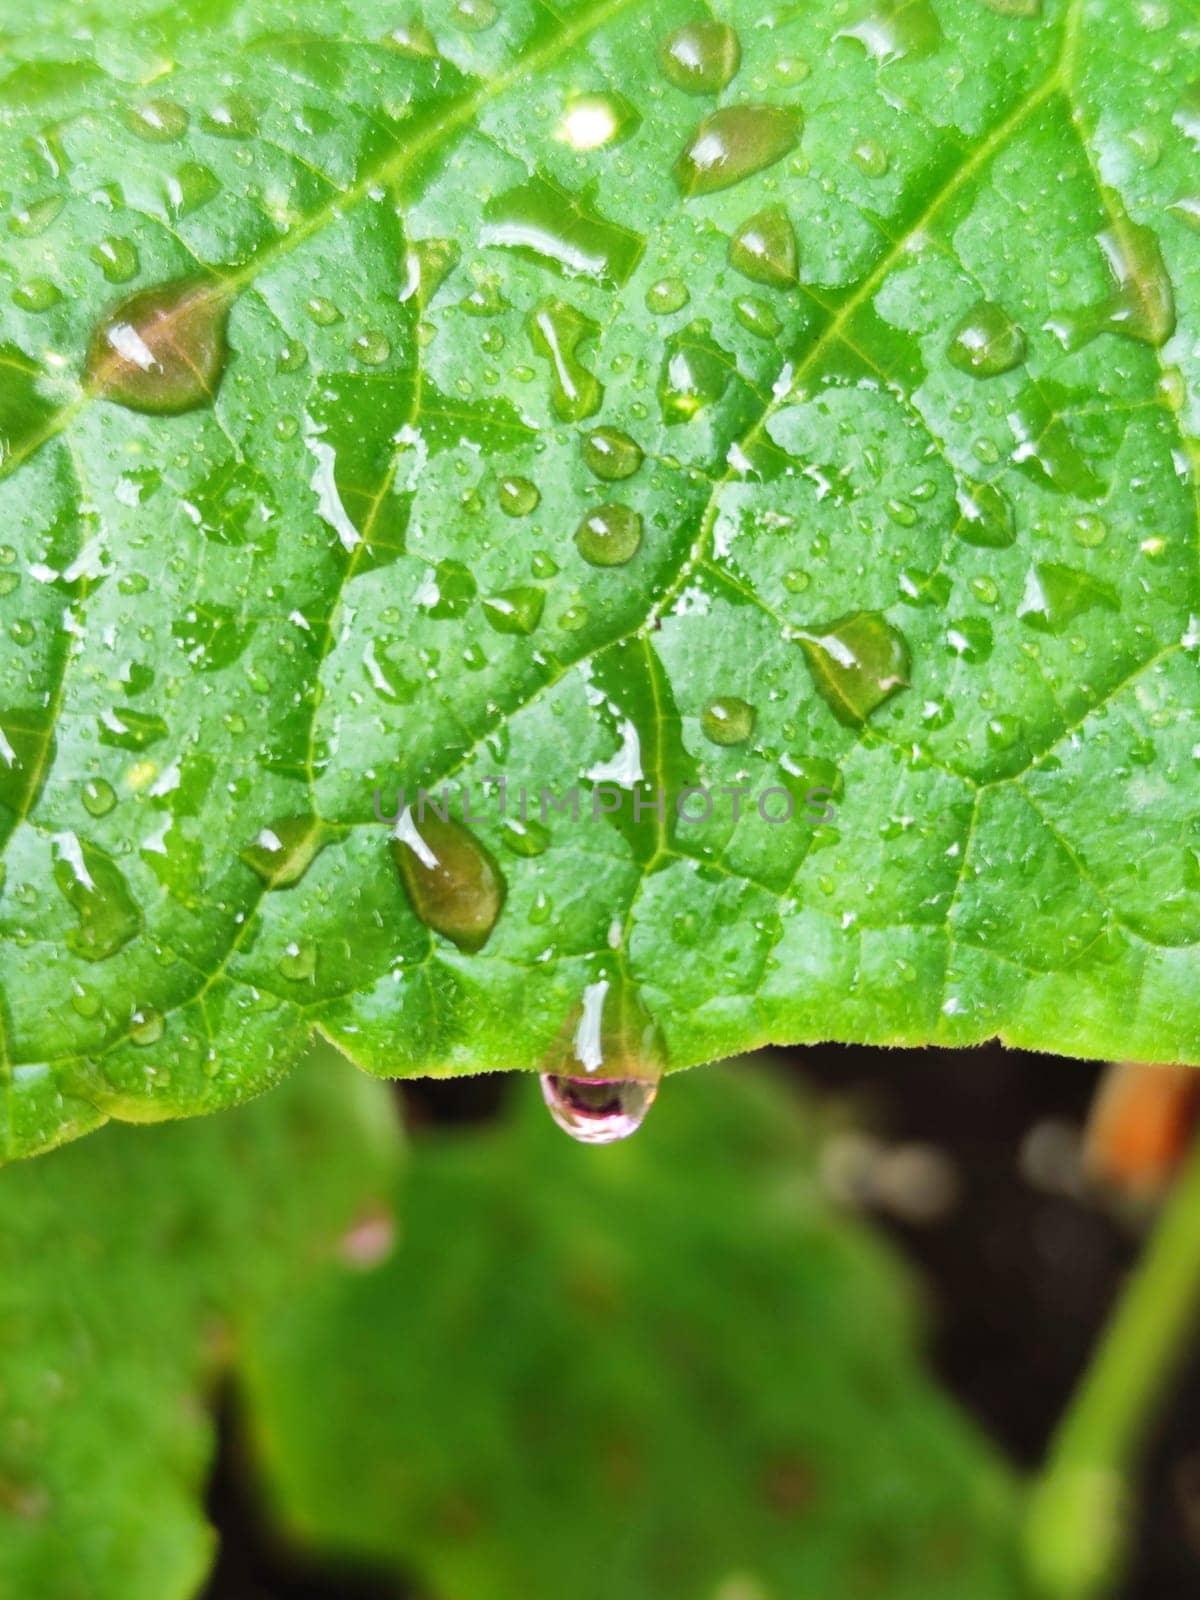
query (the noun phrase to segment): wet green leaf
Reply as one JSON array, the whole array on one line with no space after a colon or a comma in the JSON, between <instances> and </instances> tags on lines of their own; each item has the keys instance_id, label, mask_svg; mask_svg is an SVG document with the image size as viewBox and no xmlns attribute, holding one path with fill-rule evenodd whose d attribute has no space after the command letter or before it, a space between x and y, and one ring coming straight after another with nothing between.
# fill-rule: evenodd
<instances>
[{"instance_id":1,"label":"wet green leaf","mask_svg":"<svg viewBox=\"0 0 1200 1600\"><path fill-rule=\"evenodd\" d=\"M214 1539L203 1513L203 1495L215 1445L211 1399L259 1317L282 1314L334 1255L360 1252L369 1236L360 1225L385 1195L397 1151L386 1090L360 1077L326 1045L279 1093L228 1118L154 1130L115 1129L36 1166L16 1166L0 1175L0 1594L39 1600L186 1600L198 1591L213 1555Z\"/></svg>"},{"instance_id":2,"label":"wet green leaf","mask_svg":"<svg viewBox=\"0 0 1200 1600\"><path fill-rule=\"evenodd\" d=\"M535 1067L590 984L617 975L637 986L677 1068L775 1038L964 1043L989 1036L1084 1055L1200 1061L1200 596L1195 442L1200 432L1200 181L1196 167L1197 24L1186 8L1100 0L865 0L845 8L609 0L432 0L418 11L307 0L282 20L263 0L201 0L171 12L146 0L0 1L0 828L6 869L0 900L0 1151L24 1155L113 1117L147 1120L229 1105L284 1076L317 1022L366 1069L383 1074ZM441 794L504 879L485 943L422 922L383 823L421 784ZM713 740L710 708L737 703L748 738ZM834 805L807 803L814 770Z\"/></svg>"},{"instance_id":3,"label":"wet green leaf","mask_svg":"<svg viewBox=\"0 0 1200 1600\"><path fill-rule=\"evenodd\" d=\"M1016 1572L1017 1486L964 1419L938 1395L914 1358L911 1290L891 1255L821 1200L815 1169L821 1130L763 1070L744 1064L681 1081L674 1106L626 1146L585 1157L557 1134L527 1091L501 1127L418 1139L396 1202L404 1219L401 1244L387 1263L352 1280L333 1273L285 1317L263 1324L246 1360L249 1422L283 1523L309 1545L398 1567L432 1596L470 1595L475 1600L561 1600L566 1574L576 1600L872 1595L891 1600L1014 1600L1024 1592Z\"/></svg>"}]
</instances>

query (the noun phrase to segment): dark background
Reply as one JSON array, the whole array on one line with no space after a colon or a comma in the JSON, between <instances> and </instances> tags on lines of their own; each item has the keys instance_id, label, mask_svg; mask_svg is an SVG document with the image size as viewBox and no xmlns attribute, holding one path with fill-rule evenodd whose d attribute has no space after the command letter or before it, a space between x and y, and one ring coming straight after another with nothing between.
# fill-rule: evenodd
<instances>
[{"instance_id":1,"label":"dark background","mask_svg":"<svg viewBox=\"0 0 1200 1600\"><path fill-rule=\"evenodd\" d=\"M1060 1140L1082 1127L1101 1073L1100 1065L987 1047L969 1052L824 1046L799 1052L774 1052L806 1085L851 1103L857 1120L890 1145L911 1142L934 1147L954 1166L959 1193L947 1210L917 1223L880 1208L869 1213L913 1265L926 1287L932 1333L928 1357L945 1385L1021 1467L1036 1467L1099 1335L1107 1311L1140 1249L1141 1227L1135 1215L1087 1188L1073 1195L1028 1173L1029 1137L1040 1128ZM420 1600L418 1592L387 1576L312 1565L278 1545L257 1505L232 1403L223 1408L220 1453L208 1507L221 1538L221 1554L204 1600ZM1192 1358L1174 1389L1145 1472L1136 1552L1119 1600L1194 1600L1200 1592L1200 1361ZM442 1082L423 1080L398 1088L414 1138L430 1125L485 1119L495 1115L505 1095L529 1090L525 1077L515 1074Z\"/></svg>"}]
</instances>

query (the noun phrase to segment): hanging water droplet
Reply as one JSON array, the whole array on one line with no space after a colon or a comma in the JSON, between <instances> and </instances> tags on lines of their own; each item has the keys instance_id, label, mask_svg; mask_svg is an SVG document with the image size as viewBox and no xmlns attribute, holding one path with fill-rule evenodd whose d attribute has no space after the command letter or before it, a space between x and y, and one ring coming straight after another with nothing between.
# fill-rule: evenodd
<instances>
[{"instance_id":1,"label":"hanging water droplet","mask_svg":"<svg viewBox=\"0 0 1200 1600\"><path fill-rule=\"evenodd\" d=\"M598 478L607 481L626 480L638 471L644 459L642 449L630 436L615 428L604 427L594 431L584 440L583 451L585 463Z\"/></svg>"},{"instance_id":2,"label":"hanging water droplet","mask_svg":"<svg viewBox=\"0 0 1200 1600\"><path fill-rule=\"evenodd\" d=\"M797 146L802 123L799 111L768 105L739 105L720 109L702 121L677 161L673 170L678 184L685 196L705 195L729 187L781 160Z\"/></svg>"},{"instance_id":3,"label":"hanging water droplet","mask_svg":"<svg viewBox=\"0 0 1200 1600\"><path fill-rule=\"evenodd\" d=\"M500 482L498 490L498 499L501 510L510 517L519 518L531 514L540 502L540 492L534 483L526 477L504 477Z\"/></svg>"},{"instance_id":4,"label":"hanging water droplet","mask_svg":"<svg viewBox=\"0 0 1200 1600\"><path fill-rule=\"evenodd\" d=\"M575 533L576 545L584 559L594 566L607 567L622 565L630 561L640 547L642 536L642 520L639 514L621 504L607 503L586 514Z\"/></svg>"},{"instance_id":5,"label":"hanging water droplet","mask_svg":"<svg viewBox=\"0 0 1200 1600\"><path fill-rule=\"evenodd\" d=\"M672 278L657 281L647 289L644 302L653 315L667 315L672 314L687 305L690 299L690 293L686 285L682 280Z\"/></svg>"},{"instance_id":6,"label":"hanging water droplet","mask_svg":"<svg viewBox=\"0 0 1200 1600\"><path fill-rule=\"evenodd\" d=\"M250 845L241 851L241 858L271 890L288 888L300 881L328 841L327 831L318 819L309 814L276 820L263 828Z\"/></svg>"},{"instance_id":7,"label":"hanging water droplet","mask_svg":"<svg viewBox=\"0 0 1200 1600\"><path fill-rule=\"evenodd\" d=\"M852 23L838 31L835 37L853 39L862 45L870 58L882 67L908 57L920 58L932 53L941 43L942 35L938 20L928 0L870 0Z\"/></svg>"},{"instance_id":8,"label":"hanging water droplet","mask_svg":"<svg viewBox=\"0 0 1200 1600\"><path fill-rule=\"evenodd\" d=\"M1024 334L1002 307L992 302L980 301L963 319L954 331L947 352L948 358L954 366L975 377L987 378L1009 371L1024 360L1026 349Z\"/></svg>"},{"instance_id":9,"label":"hanging water droplet","mask_svg":"<svg viewBox=\"0 0 1200 1600\"><path fill-rule=\"evenodd\" d=\"M660 63L664 76L676 87L693 94L717 93L729 84L739 69L741 57L740 44L735 31L726 24L713 21L697 21L684 25L671 34L665 42L660 53Z\"/></svg>"},{"instance_id":10,"label":"hanging water droplet","mask_svg":"<svg viewBox=\"0 0 1200 1600\"><path fill-rule=\"evenodd\" d=\"M701 718L702 731L713 743L723 746L732 746L746 743L752 736L756 720L756 709L745 700L737 697L722 697L713 701L704 711Z\"/></svg>"},{"instance_id":11,"label":"hanging water droplet","mask_svg":"<svg viewBox=\"0 0 1200 1600\"><path fill-rule=\"evenodd\" d=\"M631 982L615 977L587 985L580 1003L541 1066L540 1082L544 1100L557 1126L582 1143L607 1144L627 1137L639 1128L655 1098L665 1059L661 1036Z\"/></svg>"},{"instance_id":12,"label":"hanging water droplet","mask_svg":"<svg viewBox=\"0 0 1200 1600\"><path fill-rule=\"evenodd\" d=\"M582 343L597 336L600 330L592 320L565 302L556 300L544 303L533 312L530 321L530 336L534 349L549 362L552 376L552 403L555 411L563 420L578 421L594 414L600 407L603 397L603 388L592 372L584 367L576 352Z\"/></svg>"},{"instance_id":13,"label":"hanging water droplet","mask_svg":"<svg viewBox=\"0 0 1200 1600\"><path fill-rule=\"evenodd\" d=\"M744 276L755 282L774 288L790 288L798 282L799 254L795 232L788 215L782 206L772 206L753 215L741 224L730 240L729 257L731 265Z\"/></svg>"},{"instance_id":14,"label":"hanging water droplet","mask_svg":"<svg viewBox=\"0 0 1200 1600\"><path fill-rule=\"evenodd\" d=\"M484 946L497 923L506 893L505 878L491 854L475 836L457 822L429 812L418 822L407 809L398 821L389 847L415 915L430 928L447 938L463 950L474 953Z\"/></svg>"},{"instance_id":15,"label":"hanging water droplet","mask_svg":"<svg viewBox=\"0 0 1200 1600\"><path fill-rule=\"evenodd\" d=\"M91 342L84 380L101 397L139 412L175 415L212 403L227 358L225 331L229 300L216 284L191 281L143 291L132 296L101 322Z\"/></svg>"},{"instance_id":16,"label":"hanging water droplet","mask_svg":"<svg viewBox=\"0 0 1200 1600\"><path fill-rule=\"evenodd\" d=\"M72 952L88 961L98 961L108 958L124 947L141 930L141 914L118 867L107 855L80 841L73 833L56 835L53 844L53 874L57 886L76 914L79 925L67 933L66 944Z\"/></svg>"},{"instance_id":17,"label":"hanging water droplet","mask_svg":"<svg viewBox=\"0 0 1200 1600\"><path fill-rule=\"evenodd\" d=\"M544 609L545 593L541 588L530 586L519 586L483 599L481 603L486 619L496 632L509 635L530 636L536 631Z\"/></svg>"},{"instance_id":18,"label":"hanging water droplet","mask_svg":"<svg viewBox=\"0 0 1200 1600\"><path fill-rule=\"evenodd\" d=\"M885 701L909 683L910 655L904 635L877 612L859 612L843 617L818 632L801 632L796 635L804 650L813 681L837 718L850 726L860 725Z\"/></svg>"}]
</instances>

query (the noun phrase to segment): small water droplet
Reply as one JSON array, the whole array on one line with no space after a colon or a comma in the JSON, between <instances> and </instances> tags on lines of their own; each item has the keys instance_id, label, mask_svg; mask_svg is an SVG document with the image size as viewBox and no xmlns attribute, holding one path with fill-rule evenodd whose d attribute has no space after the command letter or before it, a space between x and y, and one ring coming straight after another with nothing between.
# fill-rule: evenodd
<instances>
[{"instance_id":1,"label":"small water droplet","mask_svg":"<svg viewBox=\"0 0 1200 1600\"><path fill-rule=\"evenodd\" d=\"M722 108L703 120L675 164L674 171L678 185L685 196L703 195L722 190L776 163L797 147L803 122L798 111L770 105L740 105Z\"/></svg>"},{"instance_id":2,"label":"small water droplet","mask_svg":"<svg viewBox=\"0 0 1200 1600\"><path fill-rule=\"evenodd\" d=\"M889 157L884 147L875 140L867 139L856 145L851 153L851 158L863 173L870 178L878 178L886 175L889 169Z\"/></svg>"},{"instance_id":3,"label":"small water droplet","mask_svg":"<svg viewBox=\"0 0 1200 1600\"><path fill-rule=\"evenodd\" d=\"M8 230L18 237L35 237L45 232L60 213L64 203L62 196L51 195L32 202L28 205L15 211L8 219Z\"/></svg>"},{"instance_id":4,"label":"small water droplet","mask_svg":"<svg viewBox=\"0 0 1200 1600\"><path fill-rule=\"evenodd\" d=\"M548 829L533 820L520 821L516 818L508 818L502 826L502 842L513 853L526 858L536 857L544 853L551 843L551 836Z\"/></svg>"},{"instance_id":5,"label":"small water droplet","mask_svg":"<svg viewBox=\"0 0 1200 1600\"><path fill-rule=\"evenodd\" d=\"M691 94L717 93L730 83L739 69L741 57L739 40L734 30L725 24L714 21L696 21L684 25L671 34L665 42L660 53L660 63L664 75L673 85Z\"/></svg>"},{"instance_id":6,"label":"small water droplet","mask_svg":"<svg viewBox=\"0 0 1200 1600\"><path fill-rule=\"evenodd\" d=\"M106 280L113 283L126 283L136 276L140 268L140 261L136 247L128 240L117 237L109 237L96 244L91 251L91 259L100 266Z\"/></svg>"},{"instance_id":7,"label":"small water droplet","mask_svg":"<svg viewBox=\"0 0 1200 1600\"><path fill-rule=\"evenodd\" d=\"M535 484L527 478L516 476L503 478L500 482L498 492L498 499L501 510L511 517L520 518L531 514L537 507L540 502L540 492Z\"/></svg>"},{"instance_id":8,"label":"small water droplet","mask_svg":"<svg viewBox=\"0 0 1200 1600\"><path fill-rule=\"evenodd\" d=\"M640 446L627 434L612 427L602 427L589 435L584 442L583 451L585 463L598 478L607 481L626 480L638 471L644 459Z\"/></svg>"},{"instance_id":9,"label":"small water droplet","mask_svg":"<svg viewBox=\"0 0 1200 1600\"><path fill-rule=\"evenodd\" d=\"M493 26L499 16L499 12L494 0L455 0L452 10L453 19L461 28L474 32L482 32Z\"/></svg>"},{"instance_id":10,"label":"small water droplet","mask_svg":"<svg viewBox=\"0 0 1200 1600\"><path fill-rule=\"evenodd\" d=\"M285 889L299 882L328 841L328 835L322 823L310 814L279 819L262 828L251 844L241 851L241 858L271 890Z\"/></svg>"},{"instance_id":11,"label":"small water droplet","mask_svg":"<svg viewBox=\"0 0 1200 1600\"><path fill-rule=\"evenodd\" d=\"M1072 536L1075 543L1084 548L1097 548L1105 542L1108 532L1107 523L1100 517L1093 514L1082 514L1075 518L1072 527Z\"/></svg>"},{"instance_id":12,"label":"small water droplet","mask_svg":"<svg viewBox=\"0 0 1200 1600\"><path fill-rule=\"evenodd\" d=\"M781 320L772 307L761 300L750 297L741 297L734 304L734 312L740 324L757 337L768 339L776 339L782 328Z\"/></svg>"},{"instance_id":13,"label":"small water droplet","mask_svg":"<svg viewBox=\"0 0 1200 1600\"><path fill-rule=\"evenodd\" d=\"M509 635L529 636L535 632L542 616L546 594L541 588L532 586L519 586L483 599L481 603L486 619L496 632Z\"/></svg>"},{"instance_id":14,"label":"small water droplet","mask_svg":"<svg viewBox=\"0 0 1200 1600\"><path fill-rule=\"evenodd\" d=\"M947 352L949 361L960 370L979 378L991 377L1010 371L1024 360L1026 347L1024 335L1002 307L992 302L980 301L963 319L954 331Z\"/></svg>"},{"instance_id":15,"label":"small water droplet","mask_svg":"<svg viewBox=\"0 0 1200 1600\"><path fill-rule=\"evenodd\" d=\"M588 985L578 1006L542 1065L540 1080L543 1097L555 1123L577 1141L603 1145L626 1138L640 1126L655 1098L665 1062L661 1036L631 982L614 976Z\"/></svg>"},{"instance_id":16,"label":"small water droplet","mask_svg":"<svg viewBox=\"0 0 1200 1600\"><path fill-rule=\"evenodd\" d=\"M325 297L313 295L305 301L305 310L310 319L319 326L325 327L334 325L342 319L342 313L335 303Z\"/></svg>"},{"instance_id":17,"label":"small water droplet","mask_svg":"<svg viewBox=\"0 0 1200 1600\"><path fill-rule=\"evenodd\" d=\"M392 856L415 914L422 922L466 951L474 953L484 946L496 925L506 894L505 878L491 854L474 835L454 820L444 820L430 810L418 823L410 811L403 812L391 841Z\"/></svg>"},{"instance_id":18,"label":"small water droplet","mask_svg":"<svg viewBox=\"0 0 1200 1600\"><path fill-rule=\"evenodd\" d=\"M672 278L657 281L646 290L645 300L646 308L656 315L666 315L674 313L687 305L690 299L690 292L682 280Z\"/></svg>"},{"instance_id":19,"label":"small water droplet","mask_svg":"<svg viewBox=\"0 0 1200 1600\"><path fill-rule=\"evenodd\" d=\"M153 1007L145 1006L139 1008L133 1013L128 1030L128 1037L131 1043L139 1047L148 1047L159 1041L164 1035L166 1024L163 1015Z\"/></svg>"},{"instance_id":20,"label":"small water droplet","mask_svg":"<svg viewBox=\"0 0 1200 1600\"><path fill-rule=\"evenodd\" d=\"M374 367L383 365L391 355L391 345L389 339L379 330L366 330L355 338L351 347L355 360L364 365Z\"/></svg>"},{"instance_id":21,"label":"small water droplet","mask_svg":"<svg viewBox=\"0 0 1200 1600\"><path fill-rule=\"evenodd\" d=\"M212 402L226 361L225 330L229 300L216 284L189 281L142 291L129 298L103 320L92 339L84 379L99 396L133 410L153 414L180 414Z\"/></svg>"},{"instance_id":22,"label":"small water droplet","mask_svg":"<svg viewBox=\"0 0 1200 1600\"><path fill-rule=\"evenodd\" d=\"M961 515L955 531L967 542L980 547L1005 548L1012 545L1016 539L1015 521L1011 507L1003 493L996 485L985 483L969 483L957 490L957 501Z\"/></svg>"},{"instance_id":23,"label":"small water droplet","mask_svg":"<svg viewBox=\"0 0 1200 1600\"><path fill-rule=\"evenodd\" d=\"M99 818L108 814L116 804L116 794L112 786L102 778L95 778L87 781L83 787L82 796L83 805L92 817Z\"/></svg>"},{"instance_id":24,"label":"small water droplet","mask_svg":"<svg viewBox=\"0 0 1200 1600\"><path fill-rule=\"evenodd\" d=\"M851 726L861 725L884 701L909 684L910 654L903 634L877 612L859 612L843 617L818 632L801 632L796 635L804 650L814 683L836 717Z\"/></svg>"},{"instance_id":25,"label":"small water droplet","mask_svg":"<svg viewBox=\"0 0 1200 1600\"><path fill-rule=\"evenodd\" d=\"M290 982L300 983L312 980L316 972L318 954L316 946L310 941L289 941L280 957L277 966L281 976Z\"/></svg>"},{"instance_id":26,"label":"small water droplet","mask_svg":"<svg viewBox=\"0 0 1200 1600\"><path fill-rule=\"evenodd\" d=\"M426 25L419 18L414 16L399 23L383 36L383 43L400 54L413 59L429 59L437 56L438 50L434 37Z\"/></svg>"},{"instance_id":27,"label":"small water droplet","mask_svg":"<svg viewBox=\"0 0 1200 1600\"><path fill-rule=\"evenodd\" d=\"M772 206L753 215L741 224L730 240L729 257L732 266L750 280L773 288L790 288L798 282L799 254L795 232L789 217L783 206Z\"/></svg>"},{"instance_id":28,"label":"small water droplet","mask_svg":"<svg viewBox=\"0 0 1200 1600\"><path fill-rule=\"evenodd\" d=\"M721 746L732 746L746 743L752 736L756 720L756 709L743 699L736 697L722 697L713 701L704 711L701 718L702 731L709 740Z\"/></svg>"},{"instance_id":29,"label":"small water droplet","mask_svg":"<svg viewBox=\"0 0 1200 1600\"><path fill-rule=\"evenodd\" d=\"M19 308L32 313L41 313L51 309L62 301L63 297L61 290L51 280L39 277L28 280L15 288L12 294L12 300Z\"/></svg>"},{"instance_id":30,"label":"small water droplet","mask_svg":"<svg viewBox=\"0 0 1200 1600\"><path fill-rule=\"evenodd\" d=\"M607 503L589 512L582 520L576 532L575 541L582 557L594 566L605 567L622 565L630 561L639 549L642 538L642 520L639 514L621 504Z\"/></svg>"},{"instance_id":31,"label":"small water droplet","mask_svg":"<svg viewBox=\"0 0 1200 1600\"><path fill-rule=\"evenodd\" d=\"M188 116L183 107L164 99L154 99L132 108L127 112L127 124L138 137L148 142L162 143L175 141L181 137L188 127Z\"/></svg>"},{"instance_id":32,"label":"small water droplet","mask_svg":"<svg viewBox=\"0 0 1200 1600\"><path fill-rule=\"evenodd\" d=\"M220 138L235 139L246 139L254 137L258 131L258 115L253 103L241 94L234 93L225 97L213 104L200 120L205 132Z\"/></svg>"}]
</instances>

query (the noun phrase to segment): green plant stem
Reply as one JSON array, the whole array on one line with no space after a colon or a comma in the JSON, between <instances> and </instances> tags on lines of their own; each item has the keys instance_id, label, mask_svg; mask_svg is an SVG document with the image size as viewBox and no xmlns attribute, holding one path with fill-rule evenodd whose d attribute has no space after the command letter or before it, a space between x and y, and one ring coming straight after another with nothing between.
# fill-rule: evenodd
<instances>
[{"instance_id":1,"label":"green plant stem","mask_svg":"<svg viewBox=\"0 0 1200 1600\"><path fill-rule=\"evenodd\" d=\"M1193 1145L1141 1259L1127 1283L1053 1441L1045 1467L1034 1486L1027 1533L1027 1548L1034 1581L1055 1600L1086 1600L1107 1592L1117 1575L1127 1542L1132 1484L1146 1438L1177 1369L1200 1310L1200 1138Z\"/></svg>"}]
</instances>

